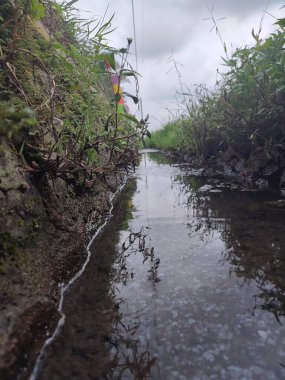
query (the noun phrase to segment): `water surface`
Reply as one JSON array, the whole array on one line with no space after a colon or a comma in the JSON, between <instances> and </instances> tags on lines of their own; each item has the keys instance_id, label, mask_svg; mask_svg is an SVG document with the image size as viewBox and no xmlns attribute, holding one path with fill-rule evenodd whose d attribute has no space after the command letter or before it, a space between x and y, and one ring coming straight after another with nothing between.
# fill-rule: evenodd
<instances>
[{"instance_id":1,"label":"water surface","mask_svg":"<svg viewBox=\"0 0 285 380\"><path fill-rule=\"evenodd\" d=\"M285 249L284 202L277 202L278 195L236 190L235 185L215 179L193 176L171 163L158 153L144 153L140 166L134 178L130 180L123 196L116 206L114 216L102 235L93 243L91 260L84 274L72 287L65 300L64 309L67 319L61 334L51 346L40 379L44 380L133 379L200 380L207 379L285 379L285 297Z\"/></svg>"}]
</instances>

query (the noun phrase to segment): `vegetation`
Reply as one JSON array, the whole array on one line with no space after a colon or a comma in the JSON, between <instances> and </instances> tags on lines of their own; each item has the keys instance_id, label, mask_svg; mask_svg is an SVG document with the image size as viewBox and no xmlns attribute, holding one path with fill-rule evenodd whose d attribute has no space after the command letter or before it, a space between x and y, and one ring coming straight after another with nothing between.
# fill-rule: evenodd
<instances>
[{"instance_id":1,"label":"vegetation","mask_svg":"<svg viewBox=\"0 0 285 380\"><path fill-rule=\"evenodd\" d=\"M114 72L119 76L119 83L126 77L131 77L137 82L137 75L127 63L128 50L131 43L130 38L125 47L119 50L109 47L106 41L108 34L112 32L111 21L102 19L94 22L80 19L74 6L76 0L59 4L50 0L3 0L0 6L0 138L8 140L22 158L23 166L29 172L54 178L61 178L72 185L90 188L96 181L97 177L135 165L137 157L136 148L138 140L147 133L147 120L138 121L134 116L118 112L118 104L122 95L119 93L113 94L110 77ZM111 71L104 68L107 62L111 67ZM121 61L119 65L115 63L115 58ZM128 94L136 102L137 97Z\"/></svg>"},{"instance_id":2,"label":"vegetation","mask_svg":"<svg viewBox=\"0 0 285 380\"><path fill-rule=\"evenodd\" d=\"M158 147L165 150L178 149L182 146L182 123L180 120L168 123L164 128L151 133L151 139L147 141L147 146L150 148L156 148Z\"/></svg>"},{"instance_id":3,"label":"vegetation","mask_svg":"<svg viewBox=\"0 0 285 380\"><path fill-rule=\"evenodd\" d=\"M278 19L276 23L276 31L263 41L260 37L260 31L256 34L252 30L252 35L255 40L254 46L250 47L237 48L230 58L224 43L225 54L224 63L227 69L225 73L221 75L221 80L215 89L211 91L201 86L197 88L194 95L189 96L185 105L185 94L182 102L185 106L185 111L180 120L168 124L160 131L153 134L153 141L148 143L151 147L167 149L176 149L181 146L183 150L197 158L202 162L210 159L223 157L228 159L235 157L243 162L250 170L267 163L276 164L279 168L284 166L285 160L285 52L284 48L285 38L285 19Z\"/></svg>"}]
</instances>

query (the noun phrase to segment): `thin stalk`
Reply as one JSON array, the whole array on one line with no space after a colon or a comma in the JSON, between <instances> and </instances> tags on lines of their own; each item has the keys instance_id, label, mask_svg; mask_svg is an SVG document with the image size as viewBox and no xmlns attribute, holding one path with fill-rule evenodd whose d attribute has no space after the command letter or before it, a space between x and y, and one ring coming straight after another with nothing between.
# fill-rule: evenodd
<instances>
[{"instance_id":1,"label":"thin stalk","mask_svg":"<svg viewBox=\"0 0 285 380\"><path fill-rule=\"evenodd\" d=\"M118 128L118 99L120 95L120 87L121 83L122 75L126 62L129 51L130 45L131 43L129 39L126 53L123 53L122 56L121 66L119 71L118 80L118 87L117 92L115 95L115 102L116 100L115 107L115 129L114 133L112 146L111 148L109 162L113 161L112 160L115 146L115 142L117 138Z\"/></svg>"}]
</instances>

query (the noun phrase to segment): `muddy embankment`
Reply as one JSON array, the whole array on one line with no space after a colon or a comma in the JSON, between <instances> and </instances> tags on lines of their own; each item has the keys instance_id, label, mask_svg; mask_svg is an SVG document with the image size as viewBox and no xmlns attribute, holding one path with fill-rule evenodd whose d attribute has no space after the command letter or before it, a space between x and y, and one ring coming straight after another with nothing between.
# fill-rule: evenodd
<instances>
[{"instance_id":1,"label":"muddy embankment","mask_svg":"<svg viewBox=\"0 0 285 380\"><path fill-rule=\"evenodd\" d=\"M230 181L233 185L242 188L255 188L261 190L269 190L280 191L282 195L285 195L285 162L277 162L261 157L252 157L249 162L240 157L238 157L230 152L226 152L219 158L212 157L202 162L192 155L182 151L164 151L165 155L173 158L192 170L199 175L214 177L218 177L224 180Z\"/></svg>"},{"instance_id":2,"label":"muddy embankment","mask_svg":"<svg viewBox=\"0 0 285 380\"><path fill-rule=\"evenodd\" d=\"M21 379L27 378L45 339L52 334L59 318L58 307L61 286L74 276L86 259L86 244L92 234L104 220L110 208L110 194L115 193L122 179L112 175L98 181L92 189L76 190L61 180L48 180L46 176L40 177L31 176L23 167L23 163L6 141L2 140L0 155L0 287L0 380Z\"/></svg>"}]
</instances>

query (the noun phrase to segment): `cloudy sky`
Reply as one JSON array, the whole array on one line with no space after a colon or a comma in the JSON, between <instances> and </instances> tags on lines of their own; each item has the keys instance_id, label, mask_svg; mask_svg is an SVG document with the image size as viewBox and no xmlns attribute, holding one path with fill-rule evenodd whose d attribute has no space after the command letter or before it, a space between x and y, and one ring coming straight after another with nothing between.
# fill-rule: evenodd
<instances>
[{"instance_id":1,"label":"cloudy sky","mask_svg":"<svg viewBox=\"0 0 285 380\"><path fill-rule=\"evenodd\" d=\"M176 92L179 88L178 78L173 66L173 61L169 63L169 57L173 54L182 77L183 85L193 89L196 84L204 83L208 86L213 86L217 77L217 69L223 70L221 56L224 56L223 47L214 30L210 31L213 25L212 20L204 20L211 17L210 11L213 7L213 15L215 19L226 18L217 22L223 39L227 46L229 52L240 46L253 44L254 40L251 35L252 28L258 30L264 8L268 13L264 14L262 26L262 36L264 37L274 30L275 17L280 18L285 16L285 9L279 9L285 4L285 0L149 0L133 0L134 4L138 60L138 70L142 76L140 80L140 94L142 98L144 116L149 112L151 124L150 130L157 129L178 113L179 107L176 100ZM126 38L134 36L132 16L132 0L79 0L76 4L84 17L92 17L99 18L103 16L107 8L107 18L114 14L113 25L116 29L109 37L109 45L118 48L126 46ZM136 64L134 50L134 44L132 44L129 60L135 68ZM132 91L131 84L124 84L128 92ZM132 112L136 112L136 108L130 104Z\"/></svg>"}]
</instances>

